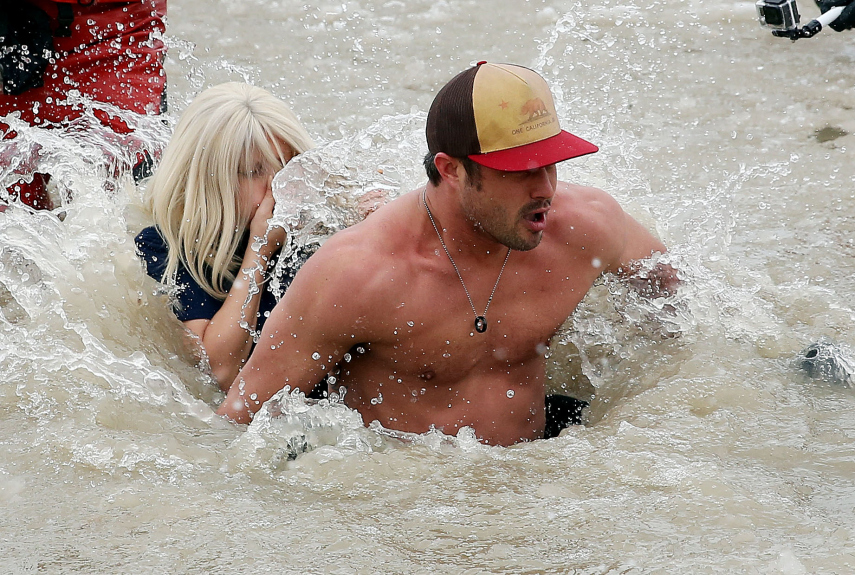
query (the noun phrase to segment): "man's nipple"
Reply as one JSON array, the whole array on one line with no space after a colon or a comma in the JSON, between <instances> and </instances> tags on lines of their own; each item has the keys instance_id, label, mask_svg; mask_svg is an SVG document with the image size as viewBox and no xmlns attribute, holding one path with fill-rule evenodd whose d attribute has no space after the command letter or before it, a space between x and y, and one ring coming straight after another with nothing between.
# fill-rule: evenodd
<instances>
[{"instance_id":1,"label":"man's nipple","mask_svg":"<svg viewBox=\"0 0 855 575\"><path fill-rule=\"evenodd\" d=\"M433 379L436 375L434 371L432 370L426 370L418 376L421 380L425 381L429 381Z\"/></svg>"}]
</instances>

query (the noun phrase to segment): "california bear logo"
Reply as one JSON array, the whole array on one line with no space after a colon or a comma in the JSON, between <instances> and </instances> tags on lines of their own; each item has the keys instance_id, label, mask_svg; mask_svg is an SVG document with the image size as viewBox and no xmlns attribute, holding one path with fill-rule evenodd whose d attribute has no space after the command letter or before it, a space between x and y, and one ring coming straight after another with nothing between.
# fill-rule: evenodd
<instances>
[{"instance_id":1,"label":"california bear logo","mask_svg":"<svg viewBox=\"0 0 855 575\"><path fill-rule=\"evenodd\" d=\"M521 108L520 114L529 116L527 121L530 121L536 118L548 115L550 115L543 101L538 98L528 100Z\"/></svg>"}]
</instances>

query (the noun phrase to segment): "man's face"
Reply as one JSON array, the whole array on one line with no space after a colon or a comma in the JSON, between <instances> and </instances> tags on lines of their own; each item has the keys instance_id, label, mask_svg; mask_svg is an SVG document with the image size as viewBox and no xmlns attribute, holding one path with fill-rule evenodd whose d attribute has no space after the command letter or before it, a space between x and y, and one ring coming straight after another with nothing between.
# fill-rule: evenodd
<instances>
[{"instance_id":1,"label":"man's face","mask_svg":"<svg viewBox=\"0 0 855 575\"><path fill-rule=\"evenodd\" d=\"M507 172L481 167L481 180L477 187L465 176L462 194L462 205L465 215L478 227L498 242L515 250L527 251L538 247L547 224L547 216L557 185L556 169L554 164L539 169L517 172Z\"/></svg>"}]
</instances>

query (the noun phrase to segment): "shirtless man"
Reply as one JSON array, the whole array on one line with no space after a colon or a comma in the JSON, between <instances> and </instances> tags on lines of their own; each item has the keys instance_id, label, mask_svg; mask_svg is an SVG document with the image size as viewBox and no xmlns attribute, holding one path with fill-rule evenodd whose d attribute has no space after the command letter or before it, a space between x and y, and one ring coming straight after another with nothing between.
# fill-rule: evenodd
<instances>
[{"instance_id":1,"label":"shirtless man","mask_svg":"<svg viewBox=\"0 0 855 575\"><path fill-rule=\"evenodd\" d=\"M345 386L345 404L359 411L366 423L377 419L386 428L422 433L433 427L452 435L466 425L485 443L503 445L544 437L545 346L603 272L629 276L641 260L666 248L603 191L556 181L556 162L598 151L596 146L560 129L549 87L536 72L517 66L481 63L453 78L437 95L427 119L429 184L387 204L361 223L336 234L307 261L267 321L255 351L235 381L218 413L246 424L265 401L286 385L308 392L337 363L341 369L335 387ZM667 295L677 280L670 266L661 266L643 286L653 295Z\"/></svg>"}]
</instances>

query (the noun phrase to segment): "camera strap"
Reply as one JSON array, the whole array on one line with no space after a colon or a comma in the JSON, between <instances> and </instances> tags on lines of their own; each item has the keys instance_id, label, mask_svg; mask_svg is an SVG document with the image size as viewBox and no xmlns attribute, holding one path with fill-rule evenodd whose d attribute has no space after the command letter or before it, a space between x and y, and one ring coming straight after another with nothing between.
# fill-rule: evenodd
<instances>
[{"instance_id":1,"label":"camera strap","mask_svg":"<svg viewBox=\"0 0 855 575\"><path fill-rule=\"evenodd\" d=\"M59 3L57 6L58 12L58 26L54 33L54 37L67 38L72 35L71 25L74 20L74 14L72 4Z\"/></svg>"}]
</instances>

